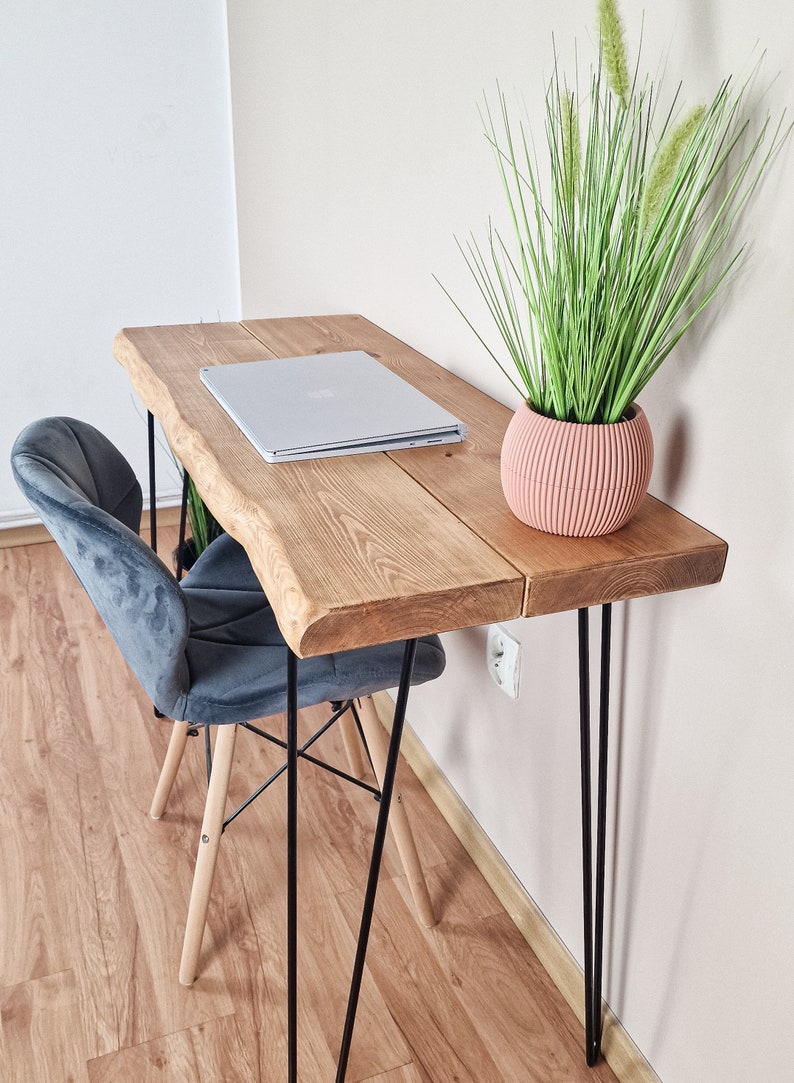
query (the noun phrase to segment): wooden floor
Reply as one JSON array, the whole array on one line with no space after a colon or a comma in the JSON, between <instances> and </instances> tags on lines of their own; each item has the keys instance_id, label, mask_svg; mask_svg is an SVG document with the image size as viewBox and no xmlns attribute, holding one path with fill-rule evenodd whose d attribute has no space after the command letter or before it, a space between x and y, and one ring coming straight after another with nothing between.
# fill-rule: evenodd
<instances>
[{"instance_id":1,"label":"wooden floor","mask_svg":"<svg viewBox=\"0 0 794 1083\"><path fill-rule=\"evenodd\" d=\"M286 1078L284 957L285 801L281 782L229 828L224 836L198 980L190 990L178 985L177 970L203 799L201 742L192 740L165 818L156 823L146 815L168 736L54 544L0 549L0 1078L6 1083L148 1083L275 1083ZM428 931L415 921L391 839L388 843L347 1080L386 1083L542 1083L615 1080L605 1063L590 1071L584 1064L580 1026L420 786L403 764L400 779L440 922ZM375 807L372 797L306 764L301 765L299 1067L300 1083L333 1081ZM242 732L231 787L238 797L275 762L273 748ZM328 734L325 751L344 763L339 736Z\"/></svg>"}]
</instances>

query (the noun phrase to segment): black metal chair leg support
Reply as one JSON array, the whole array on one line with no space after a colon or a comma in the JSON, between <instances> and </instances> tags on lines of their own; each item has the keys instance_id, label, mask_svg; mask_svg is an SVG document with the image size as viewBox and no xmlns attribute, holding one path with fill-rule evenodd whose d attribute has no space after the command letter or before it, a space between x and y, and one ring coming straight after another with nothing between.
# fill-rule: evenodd
<instances>
[{"instance_id":1,"label":"black metal chair leg support","mask_svg":"<svg viewBox=\"0 0 794 1083\"><path fill-rule=\"evenodd\" d=\"M592 809L590 723L589 611L581 608L578 613L582 820L584 951L586 1060L589 1066L595 1065L601 1053L602 1019L602 972L604 916L609 699L611 640L611 604L602 606L600 679L595 886L593 882Z\"/></svg>"},{"instance_id":2,"label":"black metal chair leg support","mask_svg":"<svg viewBox=\"0 0 794 1083\"><path fill-rule=\"evenodd\" d=\"M415 639L406 642L403 664L386 764L367 884L342 1040L337 1068L336 1083L343 1083L346 1074L372 919L396 771L417 644Z\"/></svg>"},{"instance_id":3,"label":"black metal chair leg support","mask_svg":"<svg viewBox=\"0 0 794 1083\"><path fill-rule=\"evenodd\" d=\"M287 653L287 957L288 1083L298 1083L297 1066L297 848L298 802L297 659L292 650L288 648Z\"/></svg>"},{"instance_id":4,"label":"black metal chair leg support","mask_svg":"<svg viewBox=\"0 0 794 1083\"><path fill-rule=\"evenodd\" d=\"M154 416L151 411L147 411L148 443L148 461L150 496L150 544L153 551L157 553L156 501L155 456L155 423Z\"/></svg>"}]
</instances>

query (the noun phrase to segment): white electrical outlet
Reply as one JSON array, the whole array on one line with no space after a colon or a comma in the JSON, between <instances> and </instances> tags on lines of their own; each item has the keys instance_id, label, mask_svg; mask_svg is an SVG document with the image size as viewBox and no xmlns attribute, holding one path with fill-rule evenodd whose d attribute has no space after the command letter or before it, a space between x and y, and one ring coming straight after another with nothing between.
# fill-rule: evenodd
<instances>
[{"instance_id":1,"label":"white electrical outlet","mask_svg":"<svg viewBox=\"0 0 794 1083\"><path fill-rule=\"evenodd\" d=\"M516 699L519 693L520 667L521 644L500 625L489 625L487 640L487 667L495 683L511 698Z\"/></svg>"}]
</instances>

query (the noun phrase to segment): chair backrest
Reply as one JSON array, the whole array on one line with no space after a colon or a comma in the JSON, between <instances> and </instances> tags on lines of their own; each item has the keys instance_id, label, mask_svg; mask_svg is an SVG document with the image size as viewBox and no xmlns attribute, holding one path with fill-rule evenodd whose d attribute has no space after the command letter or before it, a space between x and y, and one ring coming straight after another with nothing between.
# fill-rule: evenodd
<instances>
[{"instance_id":1,"label":"chair backrest","mask_svg":"<svg viewBox=\"0 0 794 1083\"><path fill-rule=\"evenodd\" d=\"M147 694L164 712L186 692L190 684L185 652L189 631L187 602L172 573L138 535L142 503L141 488L128 462L105 436L85 422L57 416L33 422L20 433L12 449L11 464L15 480L48 529L77 576Z\"/></svg>"}]
</instances>

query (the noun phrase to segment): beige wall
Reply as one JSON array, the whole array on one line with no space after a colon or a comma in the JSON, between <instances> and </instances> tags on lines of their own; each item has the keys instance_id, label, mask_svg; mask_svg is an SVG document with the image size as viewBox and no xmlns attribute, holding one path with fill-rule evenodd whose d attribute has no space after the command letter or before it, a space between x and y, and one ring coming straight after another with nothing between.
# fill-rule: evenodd
<instances>
[{"instance_id":1,"label":"beige wall","mask_svg":"<svg viewBox=\"0 0 794 1083\"><path fill-rule=\"evenodd\" d=\"M792 693L794 626L794 367L792 360L793 226L790 147L754 209L752 262L717 320L686 343L642 397L657 439L657 462L650 490L729 540L725 580L718 587L629 604L616 613L611 827L614 844L607 881L606 998L666 1083L777 1083L792 1078L794 983L794 697ZM481 229L500 198L477 116L477 101L497 80L526 94L536 120L543 73L549 71L552 30L564 57L575 35L587 58L594 3L543 4L513 0L359 0L330 5L323 0L228 0L244 315L358 311L506 402L511 397L431 276L436 273L461 298L472 294L452 236ZM449 671L443 682L416 691L409 716L423 741L570 949L581 957L575 616L571 614L512 624L523 645L523 692L514 704L495 688L486 674L484 629L448 636ZM694 99L727 73L746 71L756 39L768 47L767 72L782 71L770 97L775 108L794 101L794 23L782 2L668 0L645 13L645 59L652 69L671 42L670 85L681 77ZM629 30L636 42L642 14L632 6Z\"/></svg>"}]
</instances>

